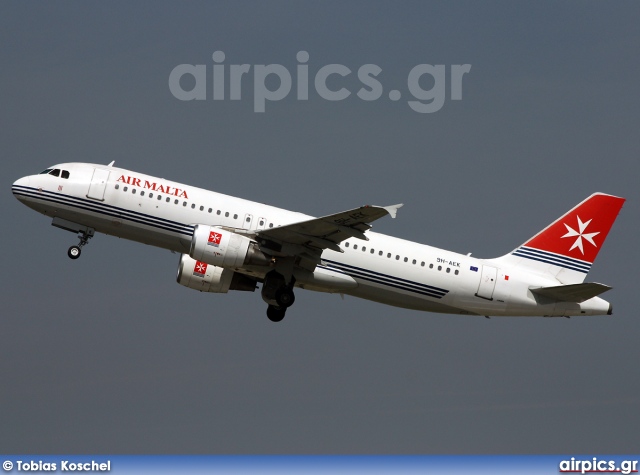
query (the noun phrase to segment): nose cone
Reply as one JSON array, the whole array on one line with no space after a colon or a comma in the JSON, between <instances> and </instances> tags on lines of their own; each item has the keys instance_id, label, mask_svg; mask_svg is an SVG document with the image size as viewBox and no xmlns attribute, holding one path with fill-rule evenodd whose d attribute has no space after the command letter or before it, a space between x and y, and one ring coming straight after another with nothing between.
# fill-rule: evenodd
<instances>
[{"instance_id":1,"label":"nose cone","mask_svg":"<svg viewBox=\"0 0 640 475\"><path fill-rule=\"evenodd\" d=\"M14 182L12 186L12 192L19 200L29 186L30 181L30 177L23 177Z\"/></svg>"}]
</instances>

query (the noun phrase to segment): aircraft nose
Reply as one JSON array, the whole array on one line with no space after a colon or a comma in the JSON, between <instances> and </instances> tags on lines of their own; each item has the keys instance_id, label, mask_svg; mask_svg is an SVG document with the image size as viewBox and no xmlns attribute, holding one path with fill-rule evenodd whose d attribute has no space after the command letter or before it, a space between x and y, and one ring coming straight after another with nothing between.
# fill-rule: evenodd
<instances>
[{"instance_id":1,"label":"aircraft nose","mask_svg":"<svg viewBox=\"0 0 640 475\"><path fill-rule=\"evenodd\" d=\"M30 182L30 178L28 176L19 179L14 182L12 186L12 193L18 197L20 192L25 189L24 188L24 187L28 187Z\"/></svg>"}]
</instances>

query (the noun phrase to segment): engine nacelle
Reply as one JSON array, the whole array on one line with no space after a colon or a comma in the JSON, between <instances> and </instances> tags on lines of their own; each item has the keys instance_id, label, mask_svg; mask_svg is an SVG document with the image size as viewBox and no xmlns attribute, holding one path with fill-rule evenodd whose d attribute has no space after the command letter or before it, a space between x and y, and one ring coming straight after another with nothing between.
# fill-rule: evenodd
<instances>
[{"instance_id":1,"label":"engine nacelle","mask_svg":"<svg viewBox=\"0 0 640 475\"><path fill-rule=\"evenodd\" d=\"M237 273L230 269L226 269L199 261L193 259L184 253L179 262L177 277L177 282L186 287L204 292L226 293L230 290L251 291L255 291L256 285L256 281L242 274Z\"/></svg>"},{"instance_id":2,"label":"engine nacelle","mask_svg":"<svg viewBox=\"0 0 640 475\"><path fill-rule=\"evenodd\" d=\"M258 245L247 237L215 227L204 225L196 225L194 231L189 254L192 258L205 263L224 268L234 268L249 265L269 265L270 259L260 250Z\"/></svg>"}]
</instances>

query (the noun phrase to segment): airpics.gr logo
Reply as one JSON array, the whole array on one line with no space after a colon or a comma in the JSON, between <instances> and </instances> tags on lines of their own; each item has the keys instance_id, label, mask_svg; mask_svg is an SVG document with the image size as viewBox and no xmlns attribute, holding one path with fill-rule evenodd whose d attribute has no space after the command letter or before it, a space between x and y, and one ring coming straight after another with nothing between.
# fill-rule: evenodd
<instances>
[{"instance_id":1,"label":"airpics.gr logo","mask_svg":"<svg viewBox=\"0 0 640 475\"><path fill-rule=\"evenodd\" d=\"M169 76L168 84L172 95L181 101L206 100L210 97L215 101L238 101L242 99L243 84L253 79L254 112L265 113L267 101L280 101L290 94L294 80L296 84L296 99L300 101L308 101L310 85L309 52L299 51L296 56L297 62L295 76L282 64L224 64L225 52L215 51L212 55L212 84L208 79L208 66L204 64L181 64L173 68ZM446 90L449 83L450 100L462 100L462 82L464 75L470 72L471 64L455 64L448 67L443 64L417 64L410 69L407 76L406 85L412 99L406 102L411 109L419 113L434 113L442 108L446 99ZM352 69L342 64L327 64L314 71L312 85L318 97L330 101L341 101L351 96L352 91L347 88L348 77L353 73ZM385 92L390 101L399 101L403 93L398 89L385 89L379 78L382 68L374 64L365 64L359 67L356 74L361 87L354 94L363 101L375 101L382 98ZM277 83L276 78L279 82L277 87L268 88L267 84ZM196 81L191 88L185 89L186 83ZM423 88L427 84L433 84L429 89Z\"/></svg>"},{"instance_id":2,"label":"airpics.gr logo","mask_svg":"<svg viewBox=\"0 0 640 475\"><path fill-rule=\"evenodd\" d=\"M596 457L586 460L577 459L572 456L570 460L564 460L559 463L559 473L578 473L582 474L591 473L618 473L623 475L627 475L638 472L638 460L624 460L620 461L599 459Z\"/></svg>"}]
</instances>

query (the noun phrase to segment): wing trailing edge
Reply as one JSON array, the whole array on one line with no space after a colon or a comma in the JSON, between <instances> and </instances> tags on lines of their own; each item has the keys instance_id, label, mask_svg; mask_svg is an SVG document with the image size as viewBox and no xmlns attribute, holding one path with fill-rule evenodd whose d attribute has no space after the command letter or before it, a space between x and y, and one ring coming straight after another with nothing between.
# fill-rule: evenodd
<instances>
[{"instance_id":1,"label":"wing trailing edge","mask_svg":"<svg viewBox=\"0 0 640 475\"><path fill-rule=\"evenodd\" d=\"M339 252L343 252L338 243L353 237L365 241L369 240L365 233L372 227L371 223L389 214L394 219L401 204L387 206L374 206L368 205L335 214L258 231L256 235L260 238L265 238L283 243L298 245L310 245L320 250L329 249Z\"/></svg>"}]
</instances>

